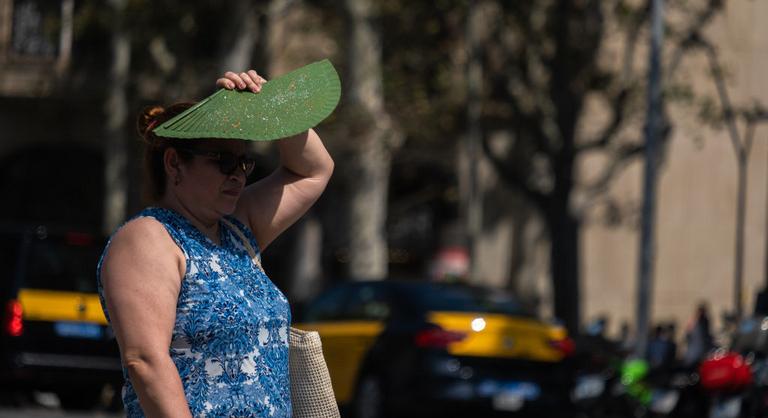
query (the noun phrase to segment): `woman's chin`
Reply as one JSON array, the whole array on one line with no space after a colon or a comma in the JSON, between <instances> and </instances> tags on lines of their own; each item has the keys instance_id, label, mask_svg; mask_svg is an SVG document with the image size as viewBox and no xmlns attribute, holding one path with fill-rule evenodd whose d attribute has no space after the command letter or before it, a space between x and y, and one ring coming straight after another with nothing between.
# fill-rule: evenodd
<instances>
[{"instance_id":1,"label":"woman's chin","mask_svg":"<svg viewBox=\"0 0 768 418\"><path fill-rule=\"evenodd\" d=\"M223 202L223 203L219 205L218 210L222 215L231 215L234 213L237 206L237 202L236 200L232 202Z\"/></svg>"}]
</instances>

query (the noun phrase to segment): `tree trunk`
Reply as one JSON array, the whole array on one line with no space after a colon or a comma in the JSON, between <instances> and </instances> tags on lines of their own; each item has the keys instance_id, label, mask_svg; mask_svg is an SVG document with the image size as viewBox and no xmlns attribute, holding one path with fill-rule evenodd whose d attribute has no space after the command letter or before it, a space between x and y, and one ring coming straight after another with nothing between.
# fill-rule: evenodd
<instances>
[{"instance_id":1,"label":"tree trunk","mask_svg":"<svg viewBox=\"0 0 768 418\"><path fill-rule=\"evenodd\" d=\"M381 142L371 135L362 142L367 145L361 149L353 163L355 176L350 188L350 199L349 230L351 235L349 242L349 276L355 279L384 279L388 274L388 249L386 237L386 223L388 188L391 156Z\"/></svg>"},{"instance_id":2,"label":"tree trunk","mask_svg":"<svg viewBox=\"0 0 768 418\"><path fill-rule=\"evenodd\" d=\"M580 221L571 210L570 200L573 189L573 154L565 154L572 156L563 158L558 164L556 170L555 188L550 196L550 204L547 210L546 218L550 237L550 264L554 301L554 312L556 317L564 322L569 332L574 333L578 332L580 324Z\"/></svg>"},{"instance_id":3,"label":"tree trunk","mask_svg":"<svg viewBox=\"0 0 768 418\"><path fill-rule=\"evenodd\" d=\"M466 28L466 36L467 64L466 68L467 90L467 130L463 149L459 156L459 168L461 172L459 183L459 189L462 196L461 201L461 211L462 217L465 221L466 243L470 257L469 277L473 280L482 279L481 274L480 253L477 248L482 230L483 218L482 193L478 173L478 166L480 154L481 129L480 122L482 107L481 95L482 91L482 61L479 52L481 33L488 24L483 19L482 9L479 5L470 9L467 17Z\"/></svg>"},{"instance_id":4,"label":"tree trunk","mask_svg":"<svg viewBox=\"0 0 768 418\"><path fill-rule=\"evenodd\" d=\"M540 313L546 310L550 314L553 310L551 303L551 281L549 277L548 252L551 248L542 244L548 241L546 229L546 224L541 216L522 197L513 196L514 201L511 208L513 218L511 235L510 274L507 288L517 295L523 303L535 309Z\"/></svg>"},{"instance_id":5,"label":"tree trunk","mask_svg":"<svg viewBox=\"0 0 768 418\"><path fill-rule=\"evenodd\" d=\"M322 266L321 262L322 258L323 229L321 223L317 217L307 214L301 222L294 227L298 229L294 239L292 255L293 261L289 274L289 291L292 302L305 302L317 294L322 289Z\"/></svg>"},{"instance_id":6,"label":"tree trunk","mask_svg":"<svg viewBox=\"0 0 768 418\"><path fill-rule=\"evenodd\" d=\"M221 47L222 55L220 71L221 75L224 71L242 72L251 68L255 45L259 39L259 16L253 3L239 0L226 3L232 11L232 19L225 29L224 35L222 38L224 43Z\"/></svg>"},{"instance_id":7,"label":"tree trunk","mask_svg":"<svg viewBox=\"0 0 768 418\"><path fill-rule=\"evenodd\" d=\"M74 0L65 0L61 2L61 24L59 46L59 52L56 64L56 72L59 77L61 77L69 67L71 59L71 55L73 40L74 12Z\"/></svg>"},{"instance_id":8,"label":"tree trunk","mask_svg":"<svg viewBox=\"0 0 768 418\"><path fill-rule=\"evenodd\" d=\"M564 1L557 3L555 38L556 51L553 59L550 98L556 109L554 120L560 141L560 148L551 154L551 162L554 173L554 187L548 199L547 218L551 240L550 263L553 283L555 316L564 321L569 331L573 333L578 332L580 321L580 263L579 242L580 222L572 212L570 202L574 184L574 163L577 151L575 145L576 126L581 114L585 91L579 87L578 77L579 71L573 68L571 64L578 52L574 47L572 39L573 31L586 29L579 25L580 21L573 20L575 15L582 19L586 3ZM582 58L585 63L590 60Z\"/></svg>"},{"instance_id":9,"label":"tree trunk","mask_svg":"<svg viewBox=\"0 0 768 418\"><path fill-rule=\"evenodd\" d=\"M349 33L347 100L346 106L351 119L346 122L362 128L356 130L359 134L348 140L355 141L354 156L349 162L351 167L349 174L350 209L349 214L349 258L348 275L355 279L384 279L388 274L388 251L386 233L387 198L391 160L391 151L400 138L384 106L381 63L382 57L380 36L372 21L374 14L374 0L346 0L344 5Z\"/></svg>"},{"instance_id":10,"label":"tree trunk","mask_svg":"<svg viewBox=\"0 0 768 418\"><path fill-rule=\"evenodd\" d=\"M547 216L547 220L550 236L550 264L554 295L554 308L555 316L564 321L567 328L570 332L577 332L580 324L580 268L579 264L580 246L580 224L577 218L572 214L569 206L570 188L557 191L553 198L553 204Z\"/></svg>"},{"instance_id":11,"label":"tree trunk","mask_svg":"<svg viewBox=\"0 0 768 418\"><path fill-rule=\"evenodd\" d=\"M300 303L305 302L317 294L323 287L322 278L323 226L316 215L317 207L309 212L290 230L290 247L287 289L292 303ZM261 43L266 51L265 57L267 62L257 66L257 71L263 69L272 77L294 69L296 63L289 61L291 56L306 56L307 51L293 51L286 49L286 45L296 45L295 38L302 29L299 25L292 24L290 17L303 4L296 0L271 0L267 13L266 30L261 33L265 34ZM260 144L262 152L267 150ZM298 42L304 49L308 47Z\"/></svg>"},{"instance_id":12,"label":"tree trunk","mask_svg":"<svg viewBox=\"0 0 768 418\"><path fill-rule=\"evenodd\" d=\"M113 20L111 41L112 61L107 94L105 103L106 123L104 148L105 156L105 197L103 227L103 233L110 234L125 220L128 194L127 163L127 148L125 131L128 112L128 107L126 91L130 66L130 53L131 49L130 38L124 24L124 15L127 0L109 0L113 15Z\"/></svg>"}]
</instances>

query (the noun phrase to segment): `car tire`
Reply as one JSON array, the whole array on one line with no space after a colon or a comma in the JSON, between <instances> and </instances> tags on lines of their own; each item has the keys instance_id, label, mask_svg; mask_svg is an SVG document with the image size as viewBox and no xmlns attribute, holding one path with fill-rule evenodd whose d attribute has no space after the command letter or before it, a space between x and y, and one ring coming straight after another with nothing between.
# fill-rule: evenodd
<instances>
[{"instance_id":1,"label":"car tire","mask_svg":"<svg viewBox=\"0 0 768 418\"><path fill-rule=\"evenodd\" d=\"M0 390L0 405L5 405L20 408L28 407L34 403L33 397L31 391L17 389L13 389L3 386Z\"/></svg>"},{"instance_id":2,"label":"car tire","mask_svg":"<svg viewBox=\"0 0 768 418\"><path fill-rule=\"evenodd\" d=\"M357 387L355 399L353 405L353 416L356 418L384 418L390 416L386 408L385 396L382 382L380 378L374 375L365 375L360 380Z\"/></svg>"},{"instance_id":3,"label":"car tire","mask_svg":"<svg viewBox=\"0 0 768 418\"><path fill-rule=\"evenodd\" d=\"M100 405L102 396L102 386L88 386L75 389L69 388L63 388L56 391L61 407L66 410L90 410Z\"/></svg>"}]
</instances>

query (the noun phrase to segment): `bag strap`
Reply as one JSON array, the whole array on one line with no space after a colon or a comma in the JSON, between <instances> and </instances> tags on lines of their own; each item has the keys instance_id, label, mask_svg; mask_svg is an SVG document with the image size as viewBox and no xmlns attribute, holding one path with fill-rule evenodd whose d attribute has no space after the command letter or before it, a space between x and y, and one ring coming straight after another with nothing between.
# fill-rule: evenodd
<instances>
[{"instance_id":1,"label":"bag strap","mask_svg":"<svg viewBox=\"0 0 768 418\"><path fill-rule=\"evenodd\" d=\"M224 223L232 230L233 230L243 243L251 258L253 263L263 272L265 273L261 263L260 259L256 253L250 242L241 230L235 225L230 221L222 217L221 220Z\"/></svg>"}]
</instances>

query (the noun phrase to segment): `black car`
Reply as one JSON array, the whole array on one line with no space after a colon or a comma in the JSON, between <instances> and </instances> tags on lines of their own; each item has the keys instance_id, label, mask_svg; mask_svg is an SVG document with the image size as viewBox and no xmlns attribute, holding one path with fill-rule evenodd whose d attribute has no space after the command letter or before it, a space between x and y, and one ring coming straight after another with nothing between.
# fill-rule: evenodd
<instances>
[{"instance_id":1,"label":"black car","mask_svg":"<svg viewBox=\"0 0 768 418\"><path fill-rule=\"evenodd\" d=\"M562 326L541 320L525 312L513 298L501 291L466 285L428 282L387 280L372 282L346 282L324 293L304 308L295 319L295 327L319 331L337 400L346 411L357 417L373 417L412 414L416 416L443 416L451 411L468 417L491 413L555 416L571 409L569 398L573 380L569 358L575 347Z\"/></svg>"},{"instance_id":2,"label":"black car","mask_svg":"<svg viewBox=\"0 0 768 418\"><path fill-rule=\"evenodd\" d=\"M0 321L0 388L3 392L36 390L56 392L63 407L82 408L93 406L101 400L104 386L109 384L118 389L122 380L119 352L114 336L103 314L96 291L95 275L97 263L105 241L97 235L39 225L33 226L3 225L0 229L0 299L3 309Z\"/></svg>"}]
</instances>

